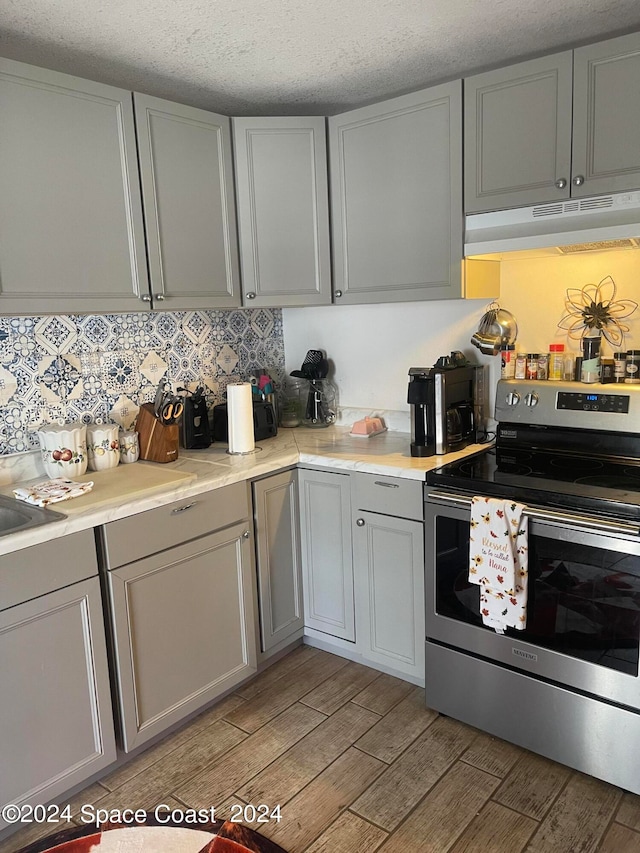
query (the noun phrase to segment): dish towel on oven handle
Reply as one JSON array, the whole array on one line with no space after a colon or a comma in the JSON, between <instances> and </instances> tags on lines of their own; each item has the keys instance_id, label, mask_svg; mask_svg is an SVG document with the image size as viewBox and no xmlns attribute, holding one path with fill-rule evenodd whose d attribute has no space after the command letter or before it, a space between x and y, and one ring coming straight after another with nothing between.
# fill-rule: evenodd
<instances>
[{"instance_id":1,"label":"dish towel on oven handle","mask_svg":"<svg viewBox=\"0 0 640 853\"><path fill-rule=\"evenodd\" d=\"M469 582L480 586L480 613L484 624L502 634L507 627L523 630L526 626L527 591L528 583L528 519L524 512L525 506L509 500L480 497L472 498L470 529L470 545Z\"/></svg>"}]
</instances>

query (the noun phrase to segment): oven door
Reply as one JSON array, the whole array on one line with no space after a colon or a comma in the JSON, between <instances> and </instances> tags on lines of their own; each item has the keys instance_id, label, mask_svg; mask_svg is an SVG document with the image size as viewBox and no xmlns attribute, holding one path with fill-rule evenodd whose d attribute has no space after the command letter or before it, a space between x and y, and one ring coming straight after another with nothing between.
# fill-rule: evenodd
<instances>
[{"instance_id":1,"label":"oven door","mask_svg":"<svg viewBox=\"0 0 640 853\"><path fill-rule=\"evenodd\" d=\"M640 709L639 651L640 647L640 528L636 525L555 511L529 508L529 585L526 630L509 629L502 635L483 625L479 610L479 586L468 583L470 496L429 490L426 505L426 642L432 641L542 679L576 689L634 709Z\"/></svg>"}]
</instances>

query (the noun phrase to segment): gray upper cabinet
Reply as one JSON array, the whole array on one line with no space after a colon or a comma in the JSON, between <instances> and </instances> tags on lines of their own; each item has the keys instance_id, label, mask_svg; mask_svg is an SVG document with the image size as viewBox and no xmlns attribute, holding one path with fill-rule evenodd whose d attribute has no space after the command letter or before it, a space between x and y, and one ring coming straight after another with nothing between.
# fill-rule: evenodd
<instances>
[{"instance_id":1,"label":"gray upper cabinet","mask_svg":"<svg viewBox=\"0 0 640 853\"><path fill-rule=\"evenodd\" d=\"M640 32L574 50L574 74L572 184L571 193L574 197L636 189L640 187Z\"/></svg>"},{"instance_id":2,"label":"gray upper cabinet","mask_svg":"<svg viewBox=\"0 0 640 853\"><path fill-rule=\"evenodd\" d=\"M334 246L334 296L337 303L369 303L461 297L462 220L462 126L461 81L456 81L332 117L329 122L332 223Z\"/></svg>"},{"instance_id":3,"label":"gray upper cabinet","mask_svg":"<svg viewBox=\"0 0 640 853\"><path fill-rule=\"evenodd\" d=\"M326 148L326 122L324 117L283 117L279 118L233 118L233 126L243 300L247 306L294 306L330 304L331 286Z\"/></svg>"},{"instance_id":4,"label":"gray upper cabinet","mask_svg":"<svg viewBox=\"0 0 640 853\"><path fill-rule=\"evenodd\" d=\"M640 32L589 46L485 73L465 80L465 211L472 213L640 188L640 97Z\"/></svg>"},{"instance_id":5,"label":"gray upper cabinet","mask_svg":"<svg viewBox=\"0 0 640 853\"><path fill-rule=\"evenodd\" d=\"M141 297L148 294L148 288L134 126L130 92L4 59L0 63L0 311L6 314L80 312L101 312L142 309Z\"/></svg>"},{"instance_id":6,"label":"gray upper cabinet","mask_svg":"<svg viewBox=\"0 0 640 853\"><path fill-rule=\"evenodd\" d=\"M465 171L465 211L469 213L513 207L569 197L571 154L572 52L568 52L477 75L464 81Z\"/></svg>"},{"instance_id":7,"label":"gray upper cabinet","mask_svg":"<svg viewBox=\"0 0 640 853\"><path fill-rule=\"evenodd\" d=\"M217 114L136 93L134 100L153 307L174 310L239 306L240 302L237 242L230 131L230 119Z\"/></svg>"}]
</instances>

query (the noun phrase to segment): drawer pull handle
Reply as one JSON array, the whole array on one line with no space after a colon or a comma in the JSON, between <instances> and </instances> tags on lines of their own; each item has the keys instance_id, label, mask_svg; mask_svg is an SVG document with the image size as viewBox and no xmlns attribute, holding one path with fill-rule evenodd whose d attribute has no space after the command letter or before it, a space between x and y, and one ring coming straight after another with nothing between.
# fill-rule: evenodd
<instances>
[{"instance_id":1,"label":"drawer pull handle","mask_svg":"<svg viewBox=\"0 0 640 853\"><path fill-rule=\"evenodd\" d=\"M385 487L390 488L396 489L399 488L399 484L383 482L384 481L374 481L374 484L377 485Z\"/></svg>"},{"instance_id":2,"label":"drawer pull handle","mask_svg":"<svg viewBox=\"0 0 640 853\"><path fill-rule=\"evenodd\" d=\"M179 514L184 512L194 507L194 506L198 503L194 501L194 502L182 506L178 508L173 509L171 514Z\"/></svg>"}]
</instances>

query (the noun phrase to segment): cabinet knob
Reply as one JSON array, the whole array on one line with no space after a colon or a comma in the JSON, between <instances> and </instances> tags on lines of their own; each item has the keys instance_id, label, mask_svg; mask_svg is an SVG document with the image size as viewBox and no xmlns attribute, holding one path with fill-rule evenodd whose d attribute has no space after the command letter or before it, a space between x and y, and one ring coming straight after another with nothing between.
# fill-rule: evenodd
<instances>
[{"instance_id":1,"label":"cabinet knob","mask_svg":"<svg viewBox=\"0 0 640 853\"><path fill-rule=\"evenodd\" d=\"M154 300L159 301L164 301L165 299L165 295L161 293L157 293L159 294L154 294Z\"/></svg>"},{"instance_id":2,"label":"cabinet knob","mask_svg":"<svg viewBox=\"0 0 640 853\"><path fill-rule=\"evenodd\" d=\"M256 297L256 293L254 292L250 292L246 294L248 299L255 299Z\"/></svg>"},{"instance_id":3,"label":"cabinet knob","mask_svg":"<svg viewBox=\"0 0 640 853\"><path fill-rule=\"evenodd\" d=\"M555 184L556 188L560 189L564 189L567 185L567 180L564 178L560 178L555 181Z\"/></svg>"},{"instance_id":4,"label":"cabinet knob","mask_svg":"<svg viewBox=\"0 0 640 853\"><path fill-rule=\"evenodd\" d=\"M341 290L336 290L334 293L335 298L339 298L343 295Z\"/></svg>"},{"instance_id":5,"label":"cabinet knob","mask_svg":"<svg viewBox=\"0 0 640 853\"><path fill-rule=\"evenodd\" d=\"M358 518L356 521L356 525L360 527L363 527L365 524L365 520L361 518Z\"/></svg>"},{"instance_id":6,"label":"cabinet knob","mask_svg":"<svg viewBox=\"0 0 640 853\"><path fill-rule=\"evenodd\" d=\"M249 539L250 537L250 532L249 530L245 530L242 535L243 538L245 539Z\"/></svg>"},{"instance_id":7,"label":"cabinet knob","mask_svg":"<svg viewBox=\"0 0 640 853\"><path fill-rule=\"evenodd\" d=\"M151 300L151 295L149 294L142 294L140 297L140 299L144 302L150 302Z\"/></svg>"},{"instance_id":8,"label":"cabinet knob","mask_svg":"<svg viewBox=\"0 0 640 853\"><path fill-rule=\"evenodd\" d=\"M580 175L576 175L572 180L573 185L576 186L580 186L585 183L583 182L585 181L584 176Z\"/></svg>"}]
</instances>

